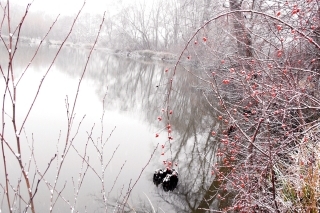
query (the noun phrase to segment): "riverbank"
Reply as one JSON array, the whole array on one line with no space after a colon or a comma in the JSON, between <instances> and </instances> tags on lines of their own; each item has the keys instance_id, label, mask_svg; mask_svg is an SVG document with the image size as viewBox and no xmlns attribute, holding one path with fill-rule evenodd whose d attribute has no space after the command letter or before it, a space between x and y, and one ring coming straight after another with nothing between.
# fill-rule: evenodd
<instances>
[{"instance_id":1,"label":"riverbank","mask_svg":"<svg viewBox=\"0 0 320 213\"><path fill-rule=\"evenodd\" d=\"M174 62L178 59L177 55L172 53L166 52L158 52L150 50L137 50L133 51L123 50L119 50L107 49L106 51L109 53L118 55L129 58L138 59L143 59L158 60L168 62ZM98 46L97 49L100 49Z\"/></svg>"},{"instance_id":2,"label":"riverbank","mask_svg":"<svg viewBox=\"0 0 320 213\"><path fill-rule=\"evenodd\" d=\"M161 52L149 50L126 50L112 49L104 47L100 44L96 44L98 45L94 49L104 51L109 54L113 54L128 58L139 59L153 60L158 61L163 61L169 63L173 63L177 61L178 57L176 54L168 52ZM29 46L37 46L41 43L41 39L39 38L29 38L21 36L19 38L19 42ZM75 43L68 41L64 42L64 46L72 48L87 49L91 49L92 45L91 43ZM61 45L63 43L60 41L49 39L45 39L47 40L42 41L42 45L47 45L51 47L57 47ZM4 41L9 41L9 36L1 36L6 40ZM13 37L14 41L16 40L15 36L14 38Z\"/></svg>"}]
</instances>

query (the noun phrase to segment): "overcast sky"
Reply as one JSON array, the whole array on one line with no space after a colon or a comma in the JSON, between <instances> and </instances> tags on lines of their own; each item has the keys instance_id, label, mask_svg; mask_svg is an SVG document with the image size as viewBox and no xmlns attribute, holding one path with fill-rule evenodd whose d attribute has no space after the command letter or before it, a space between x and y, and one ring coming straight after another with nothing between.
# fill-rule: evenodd
<instances>
[{"instance_id":1,"label":"overcast sky","mask_svg":"<svg viewBox=\"0 0 320 213\"><path fill-rule=\"evenodd\" d=\"M70 15L76 13L80 9L83 4L84 0L29 0L10 0L10 2L15 3L26 6L29 3L33 2L31 7L30 10L40 10L45 11L52 14L60 14L65 15L69 14ZM116 8L114 8L115 1L117 5L121 2L126 3L140 1L138 0L86 0L86 3L85 7L84 12L90 12L103 13L107 9L111 10Z\"/></svg>"}]
</instances>

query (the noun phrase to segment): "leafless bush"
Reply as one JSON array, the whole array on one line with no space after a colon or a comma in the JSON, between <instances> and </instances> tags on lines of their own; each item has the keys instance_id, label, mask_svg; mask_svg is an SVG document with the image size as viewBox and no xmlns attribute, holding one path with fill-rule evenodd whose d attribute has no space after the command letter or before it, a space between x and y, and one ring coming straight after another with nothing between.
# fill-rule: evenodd
<instances>
[{"instance_id":1,"label":"leafless bush","mask_svg":"<svg viewBox=\"0 0 320 213\"><path fill-rule=\"evenodd\" d=\"M170 109L174 102L173 93L176 77L177 66L184 60L189 60L193 67L184 70L191 73L202 83L198 85L213 110L218 115L216 119L220 122L219 129L214 129L211 134L215 140L217 148L216 157L220 163L212 162L212 173L215 177L212 184L219 182L219 189L208 188L209 193L203 196L204 205L199 204L199 213L209 209L215 199L224 204L220 209L211 209L212 211L249 212L318 212L320 207L319 180L319 141L320 137L319 50L319 1L313 1L247 1L229 0L230 11L219 14L200 27L188 42L173 70L169 82L166 115L169 126L171 119ZM168 130L169 143L171 134Z\"/></svg>"}]
</instances>

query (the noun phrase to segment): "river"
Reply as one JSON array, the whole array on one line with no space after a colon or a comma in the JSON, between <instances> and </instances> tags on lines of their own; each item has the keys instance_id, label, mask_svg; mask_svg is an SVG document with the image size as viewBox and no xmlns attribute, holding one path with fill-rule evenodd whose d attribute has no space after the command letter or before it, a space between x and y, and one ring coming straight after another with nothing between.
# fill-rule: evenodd
<instances>
[{"instance_id":1,"label":"river","mask_svg":"<svg viewBox=\"0 0 320 213\"><path fill-rule=\"evenodd\" d=\"M107 54L100 50L95 50L91 57L80 86L75 108L70 137L67 139L68 120L77 92L77 87L85 66L89 50L68 48L63 48L44 80L35 103L20 135L23 161L28 168L30 179L34 180L32 191L36 190L36 182L41 176L35 170L45 171L51 159L57 154L45 175L40 181L34 203L37 212L49 212L52 185L57 181L56 192L52 194L55 200L60 193L52 212L66 212L73 208L80 212L104 212L101 191L103 187L108 200L108 212L122 211L122 207L118 207L130 188L134 187L125 209L134 211L161 212L190 212L199 205L201 198L212 181L211 168L215 158L216 145L210 135L211 130L219 127L212 118L216 116L201 94L198 80L188 73L186 68L180 67L174 79L174 88L171 96L170 107L173 111L171 120L173 140L171 144L168 142L165 128L167 120L158 121L157 117L166 114L161 110L166 108L168 80L172 74L173 65L160 62L129 59ZM16 117L18 128L22 125L43 78L57 52L57 47L42 47L28 69L24 72L37 48L20 46L15 56L13 65L15 76L15 83L22 76L17 86ZM168 193L153 185L152 176L155 169L166 167L162 161L172 161L179 174L179 183L177 189ZM10 184L17 188L21 174L16 156L5 148ZM12 111L8 94L4 108L7 114L5 118L5 138L17 153L10 115ZM20 212L26 206L21 199L13 198L13 189L11 192L14 212ZM1 49L1 66L6 73L7 60L6 51ZM5 186L3 159L1 159L1 185ZM69 149L66 156L60 156L68 140ZM0 84L1 94L6 90L3 79ZM63 160L61 172L56 180L59 164ZM25 189L23 179L20 187L22 196ZM6 213L5 201L1 208ZM166 146L163 150L160 145ZM99 151L103 159L99 157Z\"/></svg>"}]
</instances>

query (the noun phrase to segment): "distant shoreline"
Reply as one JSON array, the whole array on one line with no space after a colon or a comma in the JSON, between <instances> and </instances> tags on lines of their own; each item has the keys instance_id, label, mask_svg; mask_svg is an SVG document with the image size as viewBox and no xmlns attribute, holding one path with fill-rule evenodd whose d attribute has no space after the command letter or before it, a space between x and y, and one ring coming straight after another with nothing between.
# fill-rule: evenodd
<instances>
[{"instance_id":1,"label":"distant shoreline","mask_svg":"<svg viewBox=\"0 0 320 213\"><path fill-rule=\"evenodd\" d=\"M158 61L163 61L169 63L173 63L177 61L179 57L175 54L168 52L163 52L161 51L159 52L151 50L126 50L112 49L96 44L98 45L94 48L97 50L101 50L106 52L110 54L113 54L128 58L139 59L148 59ZM31 38L20 36L19 38L19 42L23 43L30 46L36 46L40 45L42 39L38 38ZM91 43L75 43L67 41L64 44L64 46L73 48L86 49L91 49L93 44ZM61 45L63 43L60 41L48 39L47 39L42 42L42 45L54 46L57 47ZM3 38L8 41L9 40L9 36L2 35L2 39ZM15 36L13 39L16 40Z\"/></svg>"}]
</instances>

